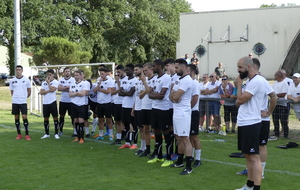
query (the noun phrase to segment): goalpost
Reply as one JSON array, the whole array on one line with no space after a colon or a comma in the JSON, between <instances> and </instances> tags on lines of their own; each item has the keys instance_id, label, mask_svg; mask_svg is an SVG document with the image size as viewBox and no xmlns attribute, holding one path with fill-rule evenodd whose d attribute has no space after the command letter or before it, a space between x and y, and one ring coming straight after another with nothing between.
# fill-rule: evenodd
<instances>
[{"instance_id":1,"label":"goalpost","mask_svg":"<svg viewBox=\"0 0 300 190\"><path fill-rule=\"evenodd\" d=\"M40 70L38 69L52 68L56 67L61 68L70 67L77 68L83 66L98 66L103 64L106 65L112 65L112 73L114 77L114 73L115 63L113 62L108 62L106 63L90 63L76 64L58 65L39 66L32 66L31 69L30 80L32 85L31 89L30 104L30 114L31 114L42 117L40 116L42 116L42 95L39 94L40 88L40 86L37 86L33 80L33 70L35 69ZM61 94L57 90L56 94L59 95ZM56 100L59 101L59 98Z\"/></svg>"}]
</instances>

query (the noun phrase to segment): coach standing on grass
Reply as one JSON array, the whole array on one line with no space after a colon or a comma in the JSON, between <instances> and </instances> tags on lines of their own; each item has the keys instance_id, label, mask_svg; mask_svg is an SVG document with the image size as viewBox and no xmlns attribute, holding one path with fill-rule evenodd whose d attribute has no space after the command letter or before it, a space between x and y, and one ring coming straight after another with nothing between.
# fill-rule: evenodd
<instances>
[{"instance_id":1,"label":"coach standing on grass","mask_svg":"<svg viewBox=\"0 0 300 190\"><path fill-rule=\"evenodd\" d=\"M23 67L21 65L17 65L16 68L16 77L15 77L10 81L10 85L9 85L11 93L12 99L12 114L15 115L15 124L17 131L18 135L16 138L17 140L22 138L20 127L20 112L21 112L24 125L25 129L25 135L26 133L25 139L27 140L31 140L29 135L28 126L29 126L27 116L27 99L31 94L31 84L28 78L27 78L22 75L23 71Z\"/></svg>"},{"instance_id":2,"label":"coach standing on grass","mask_svg":"<svg viewBox=\"0 0 300 190\"><path fill-rule=\"evenodd\" d=\"M261 161L259 155L259 139L261 127L261 106L263 103L263 99L265 95L265 91L264 78L258 75L258 73L251 58L247 57L244 57L239 60L237 64L239 75L236 80L237 84L237 96L236 105L239 106L237 121L238 121L238 147L244 155L246 159L247 166L248 172L248 179L246 184L241 188L236 190L259 190L261 182L262 176L262 168ZM248 82L245 87L243 94L242 92L242 86L243 80L248 76Z\"/></svg>"},{"instance_id":3,"label":"coach standing on grass","mask_svg":"<svg viewBox=\"0 0 300 190\"><path fill-rule=\"evenodd\" d=\"M191 101L192 93L193 81L190 76L187 72L187 62L182 59L178 59L175 61L175 65L176 73L181 77L175 83L173 88L170 94L170 100L174 103L173 106L174 111L173 116L174 133L177 135L178 145L178 153L179 153L177 162L170 166L179 167L183 167L183 156L185 153L186 159L186 168L179 175L185 175L189 174L193 171L191 166L192 158L192 146L189 137L190 133L191 117Z\"/></svg>"}]
</instances>

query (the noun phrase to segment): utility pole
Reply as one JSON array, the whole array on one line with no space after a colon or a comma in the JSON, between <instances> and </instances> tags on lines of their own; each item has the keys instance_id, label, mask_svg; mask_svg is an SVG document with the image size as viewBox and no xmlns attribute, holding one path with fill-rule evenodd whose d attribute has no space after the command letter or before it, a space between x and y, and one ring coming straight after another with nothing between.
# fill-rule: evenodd
<instances>
[{"instance_id":1,"label":"utility pole","mask_svg":"<svg viewBox=\"0 0 300 190\"><path fill-rule=\"evenodd\" d=\"M14 0L14 54L15 58L14 65L15 66L14 69L15 69L17 65L21 65L21 39L20 22L20 0Z\"/></svg>"}]
</instances>

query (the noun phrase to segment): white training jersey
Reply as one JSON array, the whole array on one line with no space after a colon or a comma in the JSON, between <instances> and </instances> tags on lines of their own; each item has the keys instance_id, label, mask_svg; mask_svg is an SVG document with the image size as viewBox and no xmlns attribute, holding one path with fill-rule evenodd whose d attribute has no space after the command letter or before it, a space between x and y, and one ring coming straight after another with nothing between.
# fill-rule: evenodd
<instances>
[{"instance_id":1,"label":"white training jersey","mask_svg":"<svg viewBox=\"0 0 300 190\"><path fill-rule=\"evenodd\" d=\"M84 90L88 91L89 94L90 88L90 84L87 80L83 80L83 81L85 84L86 89ZM88 93L85 97L85 105L88 105Z\"/></svg>"},{"instance_id":2,"label":"white training jersey","mask_svg":"<svg viewBox=\"0 0 300 190\"><path fill-rule=\"evenodd\" d=\"M272 86L274 90L274 91L276 94L283 93L287 93L288 91L289 86L287 82L283 80L284 81L277 82L279 81L275 81ZM279 97L280 101L277 101L277 105L286 106L287 106L287 101L284 100L284 98L280 98Z\"/></svg>"},{"instance_id":3,"label":"white training jersey","mask_svg":"<svg viewBox=\"0 0 300 190\"><path fill-rule=\"evenodd\" d=\"M295 83L293 83L289 86L287 95L291 95L293 98L298 97L300 96L300 87L299 83L298 86L295 86ZM300 112L300 103L294 103L293 106L294 111L299 112Z\"/></svg>"},{"instance_id":4,"label":"white training jersey","mask_svg":"<svg viewBox=\"0 0 300 190\"><path fill-rule=\"evenodd\" d=\"M200 93L200 88L199 83L197 79L194 79L193 82L192 92L192 96L197 95L198 95L198 99L197 102L192 109L192 111L199 111L199 107Z\"/></svg>"},{"instance_id":5,"label":"white training jersey","mask_svg":"<svg viewBox=\"0 0 300 190\"><path fill-rule=\"evenodd\" d=\"M117 100L118 96L118 94L114 94L116 95L111 95L111 103L112 103L116 102L114 101ZM118 87L117 83L115 79L111 79L113 80L113 88L118 89Z\"/></svg>"},{"instance_id":6,"label":"white training jersey","mask_svg":"<svg viewBox=\"0 0 300 190\"><path fill-rule=\"evenodd\" d=\"M115 98L114 103L115 104L122 104L123 102L123 98L125 97L121 96L118 96L120 95L116 94L117 97ZM125 76L124 77L119 79L120 83L120 87L121 85L123 80L127 80L128 78L129 77ZM116 90L119 90L119 88L116 80L115 83Z\"/></svg>"},{"instance_id":7,"label":"white training jersey","mask_svg":"<svg viewBox=\"0 0 300 190\"><path fill-rule=\"evenodd\" d=\"M142 102L142 110L151 110L152 108L152 99L150 99L148 93L143 97ZM154 84L157 78L157 76L153 75L149 80L146 76L146 82L148 86L149 87L153 88L154 86ZM144 89L145 91L145 86Z\"/></svg>"},{"instance_id":8,"label":"white training jersey","mask_svg":"<svg viewBox=\"0 0 300 190\"><path fill-rule=\"evenodd\" d=\"M289 86L293 84L294 84L292 79L291 79L287 77L285 77L284 80L285 81L287 82Z\"/></svg>"},{"instance_id":9,"label":"white training jersey","mask_svg":"<svg viewBox=\"0 0 300 190\"><path fill-rule=\"evenodd\" d=\"M218 89L221 84L221 82L217 80L218 81L213 82L215 83L210 82L207 87L210 91L211 90L217 87ZM208 98L220 98L219 91L220 90L216 90L218 91L212 94L208 95Z\"/></svg>"},{"instance_id":10,"label":"white training jersey","mask_svg":"<svg viewBox=\"0 0 300 190\"><path fill-rule=\"evenodd\" d=\"M140 96L140 92L145 90L144 87L142 80L141 80L137 78L137 82L135 84L135 95L134 110L138 111L142 110L142 99L140 99L139 94Z\"/></svg>"},{"instance_id":11,"label":"white training jersey","mask_svg":"<svg viewBox=\"0 0 300 190\"><path fill-rule=\"evenodd\" d=\"M45 90L46 91L50 90L50 87L54 87L57 89L53 92L48 92L48 93L43 95L43 104L45 105L50 104L57 100L56 93L59 83L56 79L53 79L54 80L50 81L50 82L49 86L48 83L45 81L43 81L41 85L41 89Z\"/></svg>"},{"instance_id":12,"label":"white training jersey","mask_svg":"<svg viewBox=\"0 0 300 190\"><path fill-rule=\"evenodd\" d=\"M200 93L201 91L202 90L206 90L207 89L210 82L204 83L205 82L201 82L200 84L199 82ZM200 99L204 98L208 98L208 95L201 95L201 92L200 95Z\"/></svg>"},{"instance_id":13,"label":"white training jersey","mask_svg":"<svg viewBox=\"0 0 300 190\"><path fill-rule=\"evenodd\" d=\"M14 77L14 78L10 80L10 82L9 89L13 91L12 98L12 103L15 104L26 104L27 102L28 93L27 89L32 87L29 79L23 76L20 78Z\"/></svg>"},{"instance_id":14,"label":"white training jersey","mask_svg":"<svg viewBox=\"0 0 300 190\"><path fill-rule=\"evenodd\" d=\"M97 101L100 105L101 104L111 103L111 93L106 94L102 92L98 91L97 92ZM109 88L113 88L114 86L114 81L111 79L106 79L106 80L101 82L101 83L98 80L97 85L99 85L100 84L99 88L105 90L107 90Z\"/></svg>"},{"instance_id":15,"label":"white training jersey","mask_svg":"<svg viewBox=\"0 0 300 190\"><path fill-rule=\"evenodd\" d=\"M94 90L97 85L97 83L92 83L92 86L89 92L89 99L93 102L97 103L97 91L95 94Z\"/></svg>"},{"instance_id":16,"label":"white training jersey","mask_svg":"<svg viewBox=\"0 0 300 190\"><path fill-rule=\"evenodd\" d=\"M167 90L163 99L161 100L157 99L153 99L152 102L152 108L162 110L169 110L170 105L169 100L170 102L169 97L171 83L171 79L170 76L164 73L162 76L156 78L156 81L154 82L153 91L157 93L160 93L163 88L166 88Z\"/></svg>"},{"instance_id":17,"label":"white training jersey","mask_svg":"<svg viewBox=\"0 0 300 190\"><path fill-rule=\"evenodd\" d=\"M244 93L247 92L253 95L250 100L243 104L239 107L237 119L238 125L239 127L246 126L247 126L261 122L261 113L263 101L264 97L266 93L265 87L266 87L265 83L266 79L258 75L255 75L252 79L248 81L246 85L244 87Z\"/></svg>"},{"instance_id":18,"label":"white training jersey","mask_svg":"<svg viewBox=\"0 0 300 190\"><path fill-rule=\"evenodd\" d=\"M122 80L121 87L126 91L131 91L129 90L133 87L135 87L136 82L137 84L138 79L134 77L132 79L128 79L128 76L126 79ZM122 107L125 108L133 108L135 97L135 93L131 96L124 96L123 98Z\"/></svg>"},{"instance_id":19,"label":"white training jersey","mask_svg":"<svg viewBox=\"0 0 300 190\"><path fill-rule=\"evenodd\" d=\"M191 117L191 100L193 89L193 79L189 76L191 75L185 75L175 82L173 89L176 93L179 90L183 90L184 92L184 94L180 97L180 101L177 103L173 103L173 108L174 112L173 113L173 117Z\"/></svg>"},{"instance_id":20,"label":"white training jersey","mask_svg":"<svg viewBox=\"0 0 300 190\"><path fill-rule=\"evenodd\" d=\"M67 87L71 86L72 83L75 83L75 79L72 77L68 78L70 79L65 79L64 77L60 79L59 80L59 85L64 86L62 87ZM61 91L61 95L60 102L70 103L71 101L70 97L69 96L69 92L63 91Z\"/></svg>"},{"instance_id":21,"label":"white training jersey","mask_svg":"<svg viewBox=\"0 0 300 190\"><path fill-rule=\"evenodd\" d=\"M70 87L70 91L73 92L80 92L84 90L89 90L90 85L83 81L79 82L81 83L76 83L76 82L71 85ZM80 96L74 96L76 97L71 97L71 103L76 104L74 105L81 106L86 105L86 96L78 97Z\"/></svg>"}]
</instances>

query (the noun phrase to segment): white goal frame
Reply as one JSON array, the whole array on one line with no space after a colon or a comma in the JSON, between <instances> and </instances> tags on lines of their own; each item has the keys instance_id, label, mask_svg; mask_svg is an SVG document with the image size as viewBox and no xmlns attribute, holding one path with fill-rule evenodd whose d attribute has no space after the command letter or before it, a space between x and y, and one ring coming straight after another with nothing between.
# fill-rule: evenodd
<instances>
[{"instance_id":1,"label":"white goal frame","mask_svg":"<svg viewBox=\"0 0 300 190\"><path fill-rule=\"evenodd\" d=\"M40 88L34 83L33 78L33 70L36 69L48 68L61 67L72 67L91 66L98 66L103 64L106 65L112 65L112 73L114 77L114 73L115 63L113 62L107 62L105 63L89 63L75 64L57 65L39 66L31 66L30 78L31 86L30 106L30 114L42 117L42 95L39 94ZM33 107L34 102L37 103L35 111L38 111L38 113L34 112ZM57 94L61 94L59 93L57 92ZM38 98L37 99L37 100L34 99ZM58 99L57 101L59 101Z\"/></svg>"}]
</instances>

